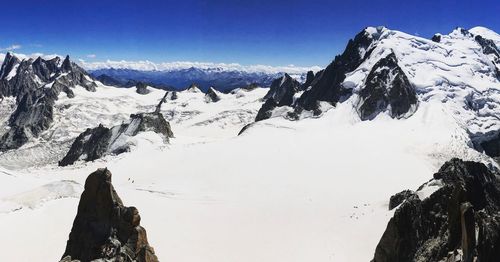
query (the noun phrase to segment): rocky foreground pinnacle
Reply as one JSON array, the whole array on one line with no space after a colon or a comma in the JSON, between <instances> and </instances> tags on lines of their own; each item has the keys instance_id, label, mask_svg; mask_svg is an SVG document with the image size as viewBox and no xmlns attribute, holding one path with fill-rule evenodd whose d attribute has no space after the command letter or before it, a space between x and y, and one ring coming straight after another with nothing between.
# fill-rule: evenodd
<instances>
[{"instance_id":1,"label":"rocky foreground pinnacle","mask_svg":"<svg viewBox=\"0 0 500 262\"><path fill-rule=\"evenodd\" d=\"M418 194L410 191L404 191L391 198L391 207L397 208L377 246L373 261L381 262L442 261L450 262L499 261L500 255L500 180L498 171L488 169L484 164L475 162L452 159L444 164L429 183L436 183L442 186L429 196L421 199ZM419 190L425 187L428 183L422 186Z\"/></svg>"},{"instance_id":2,"label":"rocky foreground pinnacle","mask_svg":"<svg viewBox=\"0 0 500 262\"><path fill-rule=\"evenodd\" d=\"M85 262L90 261L157 262L158 260L153 249L149 244L147 239L146 230L140 224L141 218L136 207L125 207L111 183L111 172L105 168L99 169L89 175L85 183L85 189L81 196L78 209L62 260L59 262L74 262L78 261Z\"/></svg>"}]
</instances>

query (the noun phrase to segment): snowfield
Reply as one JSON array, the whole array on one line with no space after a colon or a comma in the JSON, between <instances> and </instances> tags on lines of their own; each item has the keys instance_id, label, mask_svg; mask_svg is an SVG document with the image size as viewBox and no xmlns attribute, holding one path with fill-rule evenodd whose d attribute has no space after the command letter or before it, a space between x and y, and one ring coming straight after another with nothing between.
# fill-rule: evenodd
<instances>
[{"instance_id":1,"label":"snowfield","mask_svg":"<svg viewBox=\"0 0 500 262\"><path fill-rule=\"evenodd\" d=\"M360 121L355 107L358 98L356 94L317 118L309 117L294 122L278 117L255 123L238 137L238 133L245 124L253 122L267 89L237 90L229 94L218 94L222 100L209 104L200 90L178 92L178 99L164 102L161 112L170 123L175 136L166 146L160 136L152 132L145 132L133 137L134 146L130 152L87 163L80 162L72 166L58 167L57 162L64 156L74 138L87 128L101 124L110 127L128 119L129 114L153 110L165 91L153 89L148 95L139 95L132 89L121 89L100 85L94 94L78 86L75 90L75 98L69 99L62 94L57 102L53 126L39 138L17 150L0 154L0 244L6 252L1 252L0 261L58 261L63 254L86 177L98 168L106 167L113 173L113 185L126 206L137 206L142 217L141 224L145 229L160 261L193 262L236 262L370 261L380 238L393 211L387 211L390 196L405 189L414 189L428 181L443 163L453 157L484 162L495 165L489 158L471 148L469 134L491 131L500 127L497 108L500 104L499 83L492 75L493 68L473 43L454 32L440 43L386 29L381 37L382 44L372 52L372 57L348 76L344 84L358 90L375 62L392 47L419 96L419 104L415 114L405 119L393 119L386 114L380 114L372 121ZM0 105L0 117L4 122L15 102L6 98ZM424 199L439 187L439 183L431 183L417 194ZM482 103L483 107L467 106L467 102ZM465 61L461 56L474 57Z\"/></svg>"},{"instance_id":2,"label":"snowfield","mask_svg":"<svg viewBox=\"0 0 500 262\"><path fill-rule=\"evenodd\" d=\"M295 122L276 118L256 124L239 137L235 135L246 122L236 123L234 116L219 118L221 112L245 108L255 114L265 90L258 89L251 91L240 91L244 96L237 98L225 94L220 102L207 104L202 93L180 93L177 102L168 101L161 112L167 116L173 111L175 117L170 119L175 136L170 145L164 147L161 137L151 132L138 134L136 147L131 152L90 163L60 168L54 162L44 166L32 166L0 173L1 195L0 228L4 235L2 245L9 251L2 254L1 261L19 261L18 253L28 245L32 250L22 256L22 261L57 261L63 252L79 200L75 191L80 192L88 174L100 167L107 167L112 171L115 188L126 204L138 207L150 241L161 261L368 261L392 213L387 208L389 196L406 188L414 189L429 179L442 163L453 156L479 160L479 154L466 146L467 135L443 104L425 103L410 119L396 120L383 116L374 121L360 122L349 103L344 103L317 119L310 118ZM97 114L103 121L116 122L135 106L139 109L151 109L164 92L157 90L146 96L137 95L131 90L100 87L96 95L101 102L86 106L75 106L75 113L66 124L74 123L75 137L78 125ZM30 156L18 154L18 162L27 163ZM71 104L85 99L83 89ZM202 113L193 116L191 107L198 107ZM212 120L206 125L197 125L202 119ZM181 106L186 99L190 101L186 107ZM123 116L110 113L123 111ZM24 150L35 153L41 149ZM230 127L218 131L223 126Z\"/></svg>"}]
</instances>

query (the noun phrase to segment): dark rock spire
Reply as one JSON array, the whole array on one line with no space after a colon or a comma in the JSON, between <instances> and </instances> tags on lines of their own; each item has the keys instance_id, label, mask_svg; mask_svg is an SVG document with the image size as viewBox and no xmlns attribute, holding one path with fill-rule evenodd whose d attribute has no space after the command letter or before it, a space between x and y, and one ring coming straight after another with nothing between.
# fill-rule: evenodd
<instances>
[{"instance_id":1,"label":"dark rock spire","mask_svg":"<svg viewBox=\"0 0 500 262\"><path fill-rule=\"evenodd\" d=\"M76 217L71 230L62 261L71 261L78 260L84 262L100 259L108 261L147 262L157 262L158 260L153 249L149 244L147 238L146 230L140 225L141 219L137 208L133 207L126 207L116 192L111 182L111 173L107 168L97 170L88 176L85 183L85 189L81 196Z\"/></svg>"}]
</instances>

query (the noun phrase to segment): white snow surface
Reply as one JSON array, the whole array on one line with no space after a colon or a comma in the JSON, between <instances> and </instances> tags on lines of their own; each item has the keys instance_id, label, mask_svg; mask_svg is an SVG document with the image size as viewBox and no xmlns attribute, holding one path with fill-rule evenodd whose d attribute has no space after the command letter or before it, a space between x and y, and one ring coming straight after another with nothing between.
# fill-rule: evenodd
<instances>
[{"instance_id":1,"label":"white snow surface","mask_svg":"<svg viewBox=\"0 0 500 262\"><path fill-rule=\"evenodd\" d=\"M153 110L165 92L152 88L148 95L139 95L132 89L120 89L100 85L94 94L80 87L74 88L75 98L69 99L62 94L56 105L54 125L39 138L17 150L0 154L0 246L10 252L1 252L0 261L58 261L63 253L79 201L78 197L87 176L98 168L107 167L113 174L113 184L125 205L138 207L150 242L161 261L193 262L318 261L369 261L393 211L387 211L390 196L405 189L415 189L427 182L443 163L453 157L492 163L490 159L469 147L469 132L485 132L499 127L498 115L499 83L492 75L491 65L472 40L451 33L438 43L396 31L381 29L380 39L371 57L345 80L356 91L360 89L371 67L392 48L399 60L400 65L418 90L420 103L415 113L406 119L392 119L386 114L380 114L372 121L360 121L355 109L356 95L325 112L320 118L306 117L296 122L277 117L255 123L240 136L235 136L242 127L253 121L267 89L236 90L230 94L220 94L221 100L216 103L206 103L202 92L178 92L178 100L164 102L161 112L171 124L175 136L166 146L160 136L152 132L143 132L134 137L134 148L129 152L87 163L79 162L72 166L58 167L57 163L67 151L72 140L86 128L103 124L109 127L128 120L128 114ZM14 102L10 97L0 104L2 129ZM428 183L418 194L424 199L440 186L439 182ZM486 105L473 110L465 105L468 100Z\"/></svg>"},{"instance_id":2,"label":"white snow surface","mask_svg":"<svg viewBox=\"0 0 500 262\"><path fill-rule=\"evenodd\" d=\"M468 31L476 35L480 35L483 37L494 41L497 46L500 46L500 35L494 31L484 27L478 26L470 29Z\"/></svg>"},{"instance_id":3,"label":"white snow surface","mask_svg":"<svg viewBox=\"0 0 500 262\"><path fill-rule=\"evenodd\" d=\"M403 70L418 93L420 102L444 103L459 124L474 134L500 129L500 120L497 109L500 105L500 83L496 77L495 67L490 58L482 53L481 46L470 36L465 36L457 29L447 35L442 35L440 43L436 43L431 40L384 28L378 38L369 49L374 48L370 56L355 70L348 75L343 84L347 88L352 88L356 94L363 88L365 80L374 64L392 52L396 55L399 65Z\"/></svg>"}]
</instances>

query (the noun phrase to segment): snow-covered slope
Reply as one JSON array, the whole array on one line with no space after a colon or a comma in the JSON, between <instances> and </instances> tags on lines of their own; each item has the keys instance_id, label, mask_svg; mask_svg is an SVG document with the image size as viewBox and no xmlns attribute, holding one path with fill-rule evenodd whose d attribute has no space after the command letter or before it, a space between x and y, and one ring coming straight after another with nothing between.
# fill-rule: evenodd
<instances>
[{"instance_id":1,"label":"snow-covered slope","mask_svg":"<svg viewBox=\"0 0 500 262\"><path fill-rule=\"evenodd\" d=\"M87 128L91 128L101 124L107 127L111 127L128 121L130 114L141 112L152 112L166 91L150 88L151 92L145 95L138 94L132 89L123 89L99 85L96 92L91 93L80 87L74 89L75 97L71 99L62 94L54 105L54 121L50 128L38 138L31 141L19 149L8 151L0 155L0 166L16 169L52 163L56 163L65 155L74 139ZM262 87L249 91L240 88L229 94L219 94L221 100L216 103L207 103L204 92L188 90L176 93L177 99L173 100L169 99L162 107L162 112L165 118L171 123L175 135L190 135L215 139L222 137L235 136L242 127L253 120L261 103L260 100L266 92ZM2 104L6 109L1 110L3 119L9 116L9 111L14 105L7 100Z\"/></svg>"},{"instance_id":2,"label":"snow-covered slope","mask_svg":"<svg viewBox=\"0 0 500 262\"><path fill-rule=\"evenodd\" d=\"M321 117L312 117L304 111L300 113L303 118L295 122L282 117L274 117L255 123L238 137L240 129L254 120L268 89L238 89L228 94L216 93L220 101L207 100L206 94L196 88L168 95L161 112L170 123L175 136L166 146L160 136L152 132L143 132L133 137L135 147L129 152L86 163L79 162L72 166L58 167L57 162L64 154L73 139L86 128L102 124L112 126L127 120L131 113L152 111L166 92L152 88L148 94L140 95L132 89L121 89L99 85L92 94L81 87L74 88L75 98L62 96L56 101L53 125L40 136L19 149L0 154L0 231L4 236L0 243L8 252L0 253L0 261L57 261L63 252L78 204L78 195L87 176L97 168L106 166L112 171L115 188L126 204L139 207L142 219L141 223L148 231L148 238L160 261L298 261L369 261L393 211L388 211L388 197L404 189L415 188L429 180L443 163L453 157L479 161L498 167L494 161L471 147L471 135L500 129L498 105L500 87L490 55L485 54L474 38L457 30L448 35L442 35L439 43L385 28L369 28L363 32L373 41L364 49L356 50L364 59L339 82L352 93L332 105L319 100L322 111ZM360 93L366 86L365 80L373 70L373 66L392 52L418 97L418 106L405 117L394 118L384 109L370 121L361 121L358 110ZM12 98L5 98L0 107L1 119L16 106ZM307 90L327 82L320 72ZM436 186L418 192L422 198L431 194ZM285 107L287 113L299 106L294 97L292 106Z\"/></svg>"},{"instance_id":3,"label":"snow-covered slope","mask_svg":"<svg viewBox=\"0 0 500 262\"><path fill-rule=\"evenodd\" d=\"M314 109L321 106L323 101L329 102L333 104L345 102L359 110L368 97L364 97L363 93L368 86L368 81L370 73L374 75L371 82L384 75L379 73L390 68L386 67L376 68L380 61L390 56L394 56L398 66L403 72L418 96L418 103L410 104L410 109L405 117L410 117L418 105L424 103L430 103L445 104L457 122L465 129L473 135L479 135L500 129L500 120L497 109L500 105L500 51L496 50L491 50L481 44L476 35L462 28L458 28L446 35L440 35L438 42L382 27L369 27L362 31L348 47L342 56L335 61L322 73L318 74L307 91L300 94L300 98L292 106L296 108ZM488 29L476 27L472 31L478 33L485 33L484 38L498 39L498 35ZM353 52L359 59L359 65L354 67L341 65L346 61L353 61ZM374 110L376 114L390 114L392 108L379 106L378 110ZM380 95L375 102L382 103L385 98ZM386 86L379 86L375 88L387 88L388 93L391 85ZM375 96L375 91L369 91L368 96ZM391 84L391 78L383 80ZM331 74L337 74L335 78L331 78ZM335 90L332 96L330 90Z\"/></svg>"},{"instance_id":4,"label":"snow-covered slope","mask_svg":"<svg viewBox=\"0 0 500 262\"><path fill-rule=\"evenodd\" d=\"M381 31L368 59L363 62L355 71L349 73L344 81L344 86L352 86L354 94L364 87L363 83L371 67L379 60L391 52L395 53L398 60L398 65L402 68L419 95L419 100L424 103L445 103L448 110L454 113L457 122L472 133L476 133L499 129L500 125L497 108L500 104L500 84L495 65L489 56L482 52L481 46L476 42L474 38L461 29L457 29L447 35L443 35L439 43L404 33L383 28Z\"/></svg>"}]
</instances>

